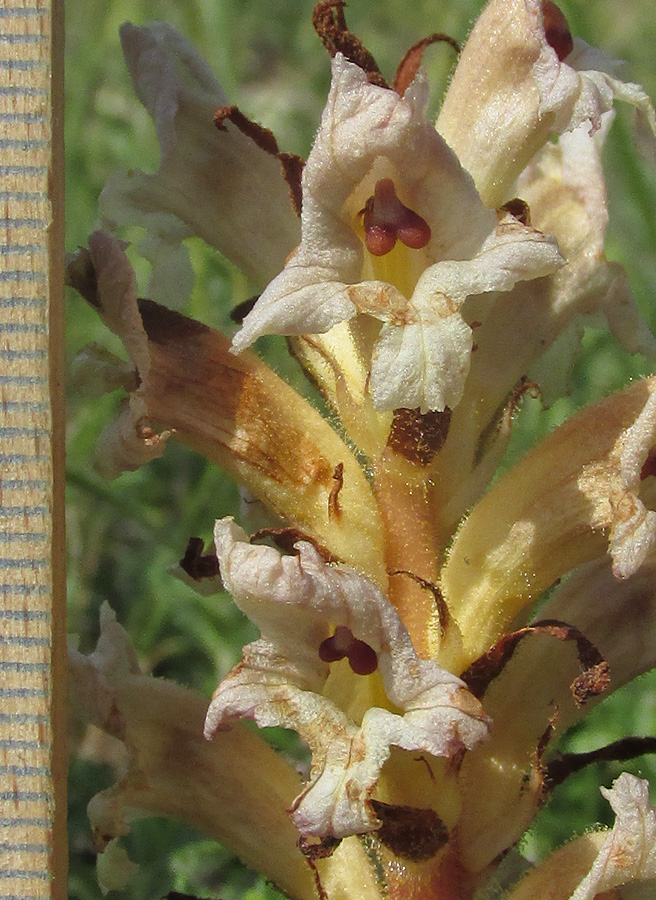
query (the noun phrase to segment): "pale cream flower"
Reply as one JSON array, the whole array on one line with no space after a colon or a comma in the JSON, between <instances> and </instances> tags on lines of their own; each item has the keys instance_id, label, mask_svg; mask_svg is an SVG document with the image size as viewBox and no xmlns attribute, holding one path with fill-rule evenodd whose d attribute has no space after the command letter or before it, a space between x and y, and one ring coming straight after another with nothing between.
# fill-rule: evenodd
<instances>
[{"instance_id":1,"label":"pale cream flower","mask_svg":"<svg viewBox=\"0 0 656 900\"><path fill-rule=\"evenodd\" d=\"M507 900L524 900L568 898L568 900L593 900L606 896L620 900L649 900L656 888L656 811L650 806L647 782L625 773L618 778L611 789L600 788L616 815L616 821L612 831L591 833L572 842L554 853L550 859L521 881L518 887L507 895ZM620 891L613 890L629 883L630 887ZM590 859L593 863L584 875Z\"/></svg>"},{"instance_id":2,"label":"pale cream flower","mask_svg":"<svg viewBox=\"0 0 656 900\"><path fill-rule=\"evenodd\" d=\"M369 801L392 746L438 757L453 757L486 738L489 724L483 710L462 681L430 660L419 659L396 610L373 583L351 568L326 563L311 543L296 543L297 556L285 557L271 547L253 546L231 518L215 523L215 544L223 581L238 606L260 630L260 640L245 647L242 663L221 681L208 710L205 732L208 738L237 718L250 717L261 727L280 725L297 731L313 752L310 780L292 805L292 819L302 835L338 839L378 828L381 823ZM388 708L372 705L363 712L359 725L332 700L322 695L332 663L346 658L354 674L378 681L373 689Z\"/></svg>"},{"instance_id":3,"label":"pale cream flower","mask_svg":"<svg viewBox=\"0 0 656 900\"><path fill-rule=\"evenodd\" d=\"M511 289L517 282L546 275L563 264L554 240L517 221L511 214L498 215L484 207L469 176L426 118L427 84L420 75L401 98L396 92L370 84L363 70L337 55L333 63L333 81L321 125L303 174L302 241L282 272L265 290L232 343L238 352L267 332L295 335L323 332L362 313L385 323L374 343L370 387L374 406L382 410L419 407L422 412L454 407L460 399L467 374L472 346L471 329L458 312L466 297Z\"/></svg>"}]
</instances>

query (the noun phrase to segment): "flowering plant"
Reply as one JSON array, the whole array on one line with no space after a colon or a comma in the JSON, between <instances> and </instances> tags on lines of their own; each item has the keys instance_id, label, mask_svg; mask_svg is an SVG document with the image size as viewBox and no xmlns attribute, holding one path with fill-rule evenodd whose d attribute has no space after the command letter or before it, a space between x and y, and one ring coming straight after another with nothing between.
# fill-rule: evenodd
<instances>
[{"instance_id":1,"label":"flowering plant","mask_svg":"<svg viewBox=\"0 0 656 900\"><path fill-rule=\"evenodd\" d=\"M89 808L105 888L122 887L133 868L120 842L135 815L154 813L179 816L226 845L290 897L541 898L647 897L656 879L656 818L643 781L625 773L604 793L617 817L612 831L591 831L525 872L512 851L554 786L583 763L554 753L555 740L602 696L655 664L647 634L654 616L656 381L649 377L571 417L502 477L493 480L510 440L514 412L525 394L542 390L546 403L556 386L543 362L549 352L562 370L585 316L600 315L629 352L653 356L656 345L634 304L625 273L603 255L607 210L601 155L617 98L634 106L642 140L653 141L656 122L651 104L640 86L619 79L614 63L572 35L562 12L549 0L490 0L462 50L436 124L429 120L422 52L439 34L411 47L389 85L369 52L345 25L342 0L325 0L315 7L314 24L332 58L332 82L322 120L307 162L281 151L273 135L229 104L207 67L181 35L164 25L122 27L123 52L138 96L153 118L162 150L155 175L133 170L110 180L99 199L104 225L68 263L69 280L125 345L129 365L91 348L79 370L127 393L123 406L100 438L98 466L110 478L160 457L170 439L183 441L237 478L266 520L249 535L231 516L216 521L212 547L191 538L178 574L206 593L225 589L260 632L207 702L183 688L142 674L129 640L109 608L103 608L99 644L91 655L71 652L71 683L79 712L125 744L130 762L120 782L93 798ZM191 275L183 239L198 234L242 269L258 291L232 341L163 304L182 300ZM325 416L248 348L270 333L288 336L290 350L325 400ZM310 750L309 766L300 772L243 721L294 730ZM147 229L139 250L153 263L148 299L138 299L136 276L115 231L129 222Z\"/></svg>"}]
</instances>

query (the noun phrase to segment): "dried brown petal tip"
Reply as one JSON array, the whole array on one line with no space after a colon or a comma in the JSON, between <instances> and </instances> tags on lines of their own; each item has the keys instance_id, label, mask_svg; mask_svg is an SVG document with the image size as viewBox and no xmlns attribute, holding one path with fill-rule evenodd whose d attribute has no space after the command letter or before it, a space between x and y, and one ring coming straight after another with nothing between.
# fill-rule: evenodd
<instances>
[{"instance_id":1,"label":"dried brown petal tip","mask_svg":"<svg viewBox=\"0 0 656 900\"><path fill-rule=\"evenodd\" d=\"M388 573L390 577L404 575L409 577L423 588L429 591L433 596L438 614L440 632L442 637L445 636L447 627L450 621L450 615L448 607L438 586L408 570L395 570Z\"/></svg>"},{"instance_id":2,"label":"dried brown petal tip","mask_svg":"<svg viewBox=\"0 0 656 900\"><path fill-rule=\"evenodd\" d=\"M510 393L503 400L481 432L477 444L474 456L474 464L478 465L488 451L492 448L500 433L508 431L512 424L512 420L523 398L527 395L537 400L540 395L540 388L537 382L530 381L526 376L522 376ZM471 323L472 328L481 323Z\"/></svg>"},{"instance_id":3,"label":"dried brown petal tip","mask_svg":"<svg viewBox=\"0 0 656 900\"><path fill-rule=\"evenodd\" d=\"M401 97L414 79L421 64L424 50L429 46L436 43L446 43L451 46L458 56L460 52L460 47L456 40L448 35L441 33L435 33L414 44L405 54L398 66L393 80L392 87Z\"/></svg>"},{"instance_id":4,"label":"dried brown petal tip","mask_svg":"<svg viewBox=\"0 0 656 900\"><path fill-rule=\"evenodd\" d=\"M369 252L376 256L381 256L390 252L398 240L412 249L421 249L430 241L431 229L423 218L403 204L397 197L393 181L388 178L376 182L373 196L368 199L362 212L366 246Z\"/></svg>"},{"instance_id":5,"label":"dried brown petal tip","mask_svg":"<svg viewBox=\"0 0 656 900\"><path fill-rule=\"evenodd\" d=\"M604 659L602 661L588 668L580 675L575 679L571 686L572 694L575 702L578 707L583 706L589 699L602 693L610 686L610 674L608 664Z\"/></svg>"},{"instance_id":6,"label":"dried brown petal tip","mask_svg":"<svg viewBox=\"0 0 656 900\"><path fill-rule=\"evenodd\" d=\"M297 542L302 541L310 543L326 563L335 563L338 559L309 535L295 528L290 527L280 528L276 528L270 527L261 529L251 535L250 542L253 543L269 537L276 545L280 549L285 553L292 555L297 553L295 546Z\"/></svg>"},{"instance_id":7,"label":"dried brown petal tip","mask_svg":"<svg viewBox=\"0 0 656 900\"><path fill-rule=\"evenodd\" d=\"M324 837L319 839L315 842L304 836L301 836L298 841L298 846L301 851L308 861L313 862L318 859L323 859L331 856L342 840L332 837Z\"/></svg>"},{"instance_id":8,"label":"dried brown petal tip","mask_svg":"<svg viewBox=\"0 0 656 900\"><path fill-rule=\"evenodd\" d=\"M343 0L323 0L315 6L313 13L313 27L331 56L334 57L338 52L343 54L347 60L360 67L366 74L369 82L384 88L389 88L375 60L359 39L348 30L343 11L346 4Z\"/></svg>"},{"instance_id":9,"label":"dried brown petal tip","mask_svg":"<svg viewBox=\"0 0 656 900\"><path fill-rule=\"evenodd\" d=\"M387 443L388 447L411 462L424 466L428 465L433 459L444 443L448 434L451 416L451 411L447 408L441 412L433 411L423 414L417 409L402 409L394 410L392 425Z\"/></svg>"},{"instance_id":10,"label":"dried brown petal tip","mask_svg":"<svg viewBox=\"0 0 656 900\"><path fill-rule=\"evenodd\" d=\"M596 647L575 627L557 620L544 620L504 636L478 659L473 662L461 676L473 695L479 699L483 697L489 685L501 672L512 657L520 641L528 635L537 634L544 634L562 641L575 641L580 665L583 671L574 681L571 686L573 697L577 706L581 706L591 697L603 692L608 687L610 680L608 665Z\"/></svg>"},{"instance_id":11,"label":"dried brown petal tip","mask_svg":"<svg viewBox=\"0 0 656 900\"><path fill-rule=\"evenodd\" d=\"M375 832L376 837L397 856L417 863L434 857L441 848L448 840L448 831L444 823L432 809L388 804L372 799L371 804L382 823L381 827Z\"/></svg>"},{"instance_id":12,"label":"dried brown petal tip","mask_svg":"<svg viewBox=\"0 0 656 900\"><path fill-rule=\"evenodd\" d=\"M99 304L97 294L97 278L91 255L88 249L79 247L76 252L66 255L65 283L79 293L88 303L97 308Z\"/></svg>"},{"instance_id":13,"label":"dried brown petal tip","mask_svg":"<svg viewBox=\"0 0 656 900\"><path fill-rule=\"evenodd\" d=\"M550 0L543 0L542 8L545 36L547 42L557 54L559 60L563 61L573 50L573 38L567 21L563 13L557 5Z\"/></svg>"}]
</instances>

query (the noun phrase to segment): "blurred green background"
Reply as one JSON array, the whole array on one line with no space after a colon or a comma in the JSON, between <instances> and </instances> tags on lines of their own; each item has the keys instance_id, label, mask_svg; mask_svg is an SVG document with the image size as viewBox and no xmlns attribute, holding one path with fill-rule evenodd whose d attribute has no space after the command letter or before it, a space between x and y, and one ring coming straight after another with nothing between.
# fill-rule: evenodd
<instances>
[{"instance_id":1,"label":"blurred green background","mask_svg":"<svg viewBox=\"0 0 656 900\"><path fill-rule=\"evenodd\" d=\"M108 484L92 470L93 445L118 398L89 399L73 388L69 392L68 459L69 626L86 652L96 643L99 604L108 599L131 635L144 668L210 695L218 679L239 659L241 646L254 632L228 600L202 599L166 573L180 557L191 533L209 538L214 519L237 510L237 488L218 471L172 441L162 460ZM96 225L96 199L110 173L134 166L155 171L159 153L150 120L134 96L121 57L118 28L123 21L167 20L194 42L212 66L230 98L250 116L274 130L282 149L307 155L329 83L329 59L311 28L312 0L69 0L67 7L67 249L82 245ZM143 865L126 897L158 898L171 889L228 900L261 898L273 891L220 848L169 820L138 822L128 843L131 856ZM630 116L620 111L607 151L611 217L607 254L627 266L640 308L656 328L656 176L636 154L630 135ZM432 31L446 31L461 42L482 5L478 0L351 0L346 18L390 77L407 47ZM561 0L573 31L617 58L628 59L626 75L656 97L656 20L650 0ZM587 330L584 355L576 369L572 396L545 415L535 401L527 401L520 415L512 453L516 455L576 407L622 386L630 378L647 370L643 361L627 358L603 331ZM625 768L654 778L656 768L647 757L628 766L594 765L558 789L524 846L526 853L542 853L598 821L609 822L608 810L597 789ZM628 734L656 734L655 680L648 675L600 706L585 726L566 738L567 747L578 750L589 749ZM99 897L85 806L94 792L111 782L111 770L94 760L95 750L87 746L84 756L71 764L71 896L83 900ZM228 309L243 296L243 283L231 267L197 241L190 241L197 278L190 313L213 326L226 327ZM117 350L115 342L78 296L68 297L68 361L86 344L96 341ZM437 111L453 58L445 46L430 49L426 58ZM276 366L293 377L293 368L279 356Z\"/></svg>"}]
</instances>

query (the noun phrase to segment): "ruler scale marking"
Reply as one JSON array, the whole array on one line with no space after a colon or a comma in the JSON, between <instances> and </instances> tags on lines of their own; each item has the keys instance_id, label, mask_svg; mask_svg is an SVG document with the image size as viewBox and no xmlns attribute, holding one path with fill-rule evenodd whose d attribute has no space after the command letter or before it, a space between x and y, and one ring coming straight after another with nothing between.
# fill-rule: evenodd
<instances>
[{"instance_id":1,"label":"ruler scale marking","mask_svg":"<svg viewBox=\"0 0 656 900\"><path fill-rule=\"evenodd\" d=\"M5 4L0 1L0 239L0 464L0 844L0 900L39 900L65 897L66 883L62 809L64 800L61 722L63 718L62 607L63 592L61 498L62 434L58 416L61 409L61 304L63 249L60 218L62 195L61 168L62 8L58 2L30 2Z\"/></svg>"}]
</instances>

